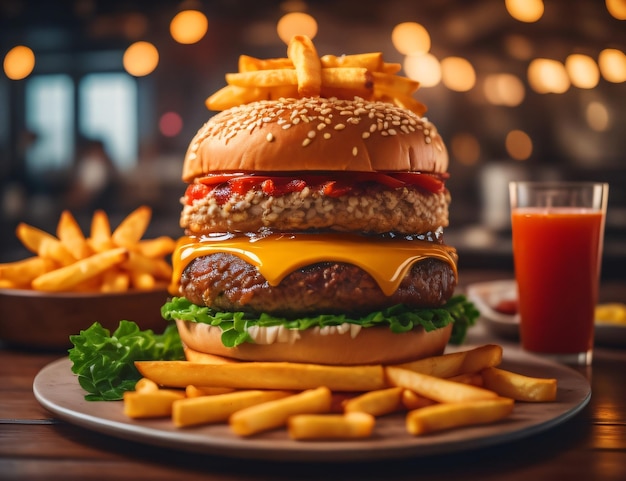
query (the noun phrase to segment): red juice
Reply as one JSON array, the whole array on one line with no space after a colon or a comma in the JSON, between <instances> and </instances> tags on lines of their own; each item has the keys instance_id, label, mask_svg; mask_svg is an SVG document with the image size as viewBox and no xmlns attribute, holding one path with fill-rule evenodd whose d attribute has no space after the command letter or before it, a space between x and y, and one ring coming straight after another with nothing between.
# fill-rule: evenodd
<instances>
[{"instance_id":1,"label":"red juice","mask_svg":"<svg viewBox=\"0 0 626 481\"><path fill-rule=\"evenodd\" d=\"M603 215L600 211L575 207L571 208L513 208L512 220L514 262L519 294L519 310L521 318L520 334L523 347L529 351L558 354L581 353L590 351L593 345L594 311L597 300L603 226Z\"/></svg>"}]
</instances>

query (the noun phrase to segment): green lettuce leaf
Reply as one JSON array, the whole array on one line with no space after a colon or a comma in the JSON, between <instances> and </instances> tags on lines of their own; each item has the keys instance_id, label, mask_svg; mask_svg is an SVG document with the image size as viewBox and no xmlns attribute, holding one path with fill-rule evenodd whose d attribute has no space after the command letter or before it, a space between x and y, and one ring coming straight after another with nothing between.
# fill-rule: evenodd
<instances>
[{"instance_id":1,"label":"green lettuce leaf","mask_svg":"<svg viewBox=\"0 0 626 481\"><path fill-rule=\"evenodd\" d=\"M345 315L321 315L294 319L290 319L263 314L257 317L243 312L219 312L208 307L195 305L183 297L175 297L162 306L161 313L165 320L181 320L204 323L220 327L222 331L222 343L227 347L234 347L243 343L253 341L247 333L247 329L252 326L267 327L282 325L290 329L304 330L314 327L336 326L345 323L357 324L363 327L386 326L393 332L398 333L406 332L421 326L428 332L454 323L450 343L461 344L465 338L468 328L474 324L480 313L463 295L456 295L440 308L429 308L413 309L401 304L357 318L352 318Z\"/></svg>"},{"instance_id":2,"label":"green lettuce leaf","mask_svg":"<svg viewBox=\"0 0 626 481\"><path fill-rule=\"evenodd\" d=\"M131 321L122 320L116 330L112 333L96 322L79 334L70 336L70 340L74 347L69 349L69 358L72 362L72 372L77 374L80 386L88 393L84 398L91 401L102 400L121 400L124 391L133 390L141 376L133 362L139 360L175 360L184 359L183 347L176 326L170 322L162 334L156 334L151 330L140 330L137 324Z\"/></svg>"}]
</instances>

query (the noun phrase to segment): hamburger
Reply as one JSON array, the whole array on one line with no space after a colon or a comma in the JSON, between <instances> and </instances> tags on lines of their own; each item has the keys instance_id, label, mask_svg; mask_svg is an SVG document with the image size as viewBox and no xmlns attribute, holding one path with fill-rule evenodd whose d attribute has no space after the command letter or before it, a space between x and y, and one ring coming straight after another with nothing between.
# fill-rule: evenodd
<instances>
[{"instance_id":1,"label":"hamburger","mask_svg":"<svg viewBox=\"0 0 626 481\"><path fill-rule=\"evenodd\" d=\"M442 353L450 340L460 340L475 314L463 297L453 296L458 279L456 250L443 241L451 196L446 187L448 160L447 150L435 126L426 118L392 103L358 97L344 98L316 96L260 100L234 106L215 115L194 135L183 161L182 180L187 183L179 225L186 231L173 254L173 297L162 309L163 318L175 320L187 352L201 352L241 360L302 362L342 365L400 363Z\"/></svg>"}]
</instances>

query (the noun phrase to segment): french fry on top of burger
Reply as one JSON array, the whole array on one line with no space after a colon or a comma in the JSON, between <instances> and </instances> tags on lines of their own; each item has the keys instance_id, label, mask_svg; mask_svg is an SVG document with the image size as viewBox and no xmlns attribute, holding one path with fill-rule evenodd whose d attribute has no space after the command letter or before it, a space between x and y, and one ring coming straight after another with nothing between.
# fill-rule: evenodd
<instances>
[{"instance_id":1,"label":"french fry on top of burger","mask_svg":"<svg viewBox=\"0 0 626 481\"><path fill-rule=\"evenodd\" d=\"M142 206L131 212L112 232L108 215L100 209L94 212L91 221L89 237L85 236L73 215L67 210L63 211L57 224L56 236L24 223L18 225L16 235L27 249L36 255L30 258L0 265L0 285L6 287L56 292L88 291L97 292L123 292L131 289L146 290L166 287L171 280L172 268L166 259L175 249L175 241L165 235L154 239L142 239L151 218L151 208Z\"/></svg>"},{"instance_id":2,"label":"french fry on top of burger","mask_svg":"<svg viewBox=\"0 0 626 481\"><path fill-rule=\"evenodd\" d=\"M307 36L297 35L289 41L286 58L260 59L246 55L239 56L238 72L226 73L227 85L206 99L207 109L220 111L255 101L271 99L275 100L292 96L315 97L329 93L340 98L352 99L355 95L368 100L384 100L413 111L422 116L426 111L426 107L412 96L420 85L417 81L396 75L401 68L401 64L384 62L382 52L374 52L338 56L327 54L320 57L313 42ZM284 90L284 86L293 86L293 89Z\"/></svg>"}]
</instances>

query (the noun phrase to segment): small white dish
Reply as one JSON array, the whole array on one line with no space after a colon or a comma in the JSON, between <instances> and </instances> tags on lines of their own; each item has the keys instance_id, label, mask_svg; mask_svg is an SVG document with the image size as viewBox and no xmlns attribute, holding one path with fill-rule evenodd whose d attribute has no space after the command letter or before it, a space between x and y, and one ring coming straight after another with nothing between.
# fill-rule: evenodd
<instances>
[{"instance_id":1,"label":"small white dish","mask_svg":"<svg viewBox=\"0 0 626 481\"><path fill-rule=\"evenodd\" d=\"M519 315L510 315L494 310L498 303L504 300L517 300L517 289L515 280L500 280L488 282L471 284L466 288L466 295L476 306L480 312L480 319L493 334L502 338L514 340L519 339ZM602 322L597 321L595 325L595 344L612 347L626 347L626 326L618 324Z\"/></svg>"}]
</instances>

